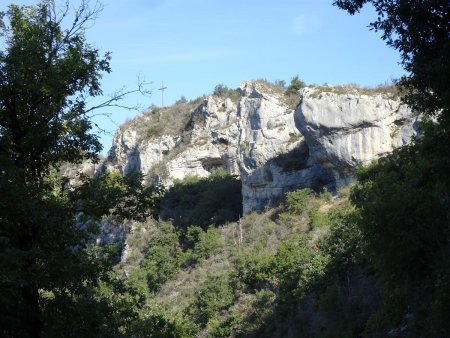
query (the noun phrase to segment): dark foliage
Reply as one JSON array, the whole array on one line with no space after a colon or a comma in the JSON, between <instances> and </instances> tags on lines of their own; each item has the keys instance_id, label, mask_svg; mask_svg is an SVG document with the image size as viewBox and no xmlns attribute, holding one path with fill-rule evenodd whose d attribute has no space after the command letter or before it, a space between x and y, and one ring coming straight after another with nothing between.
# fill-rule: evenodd
<instances>
[{"instance_id":1,"label":"dark foliage","mask_svg":"<svg viewBox=\"0 0 450 338\"><path fill-rule=\"evenodd\" d=\"M241 184L240 180L230 175L218 174L210 176L212 177L200 179L191 179L176 183L172 188L168 190L162 199L161 204L161 217L164 219L172 219L175 226L182 229L186 229L190 225L196 225L201 226L204 230L209 225L219 225L234 221L238 219L242 212L242 203Z\"/></svg>"},{"instance_id":2,"label":"dark foliage","mask_svg":"<svg viewBox=\"0 0 450 338\"><path fill-rule=\"evenodd\" d=\"M450 154L448 150L450 117L450 38L450 3L445 0L386 1L382 0L339 0L334 3L354 15L366 4L372 4L378 14L378 19L370 24L372 28L383 33L382 37L389 45L400 52L403 67L409 73L398 82L406 93L405 100L413 108L429 116L437 116L436 123L424 122L422 134L415 143L397 151L358 173L359 184L352 193L352 201L359 208L361 217L360 228L375 269L383 285L381 307L368 323L367 332L372 335L386 336L389 331L391 335L447 337L450 332L448 321L444 317L450 310L450 295L449 244L450 240L449 191Z\"/></svg>"},{"instance_id":3,"label":"dark foliage","mask_svg":"<svg viewBox=\"0 0 450 338\"><path fill-rule=\"evenodd\" d=\"M405 316L409 317L406 332L412 335L443 337L450 333L448 322L441 317L450 310L449 294L450 290L450 261L449 257L450 219L448 211L450 207L450 182L448 174L450 170L449 133L439 125L426 123L423 135L415 144L399 150L366 169L360 170L358 174L359 184L352 193L352 201L361 211L362 222L360 227L374 263L384 285L384 305L378 314L374 329L387 329L405 324Z\"/></svg>"},{"instance_id":4,"label":"dark foliage","mask_svg":"<svg viewBox=\"0 0 450 338\"><path fill-rule=\"evenodd\" d=\"M373 5L378 14L377 20L369 24L371 28L382 33L382 38L387 44L400 52L402 64L408 75L401 79L400 84L407 92L406 101L418 111L430 115L439 115L442 122L449 123L450 117L450 41L449 37L450 27L450 3L446 0L397 0L393 1L381 0L338 0L333 3L351 14L358 13L365 4Z\"/></svg>"},{"instance_id":5,"label":"dark foliage","mask_svg":"<svg viewBox=\"0 0 450 338\"><path fill-rule=\"evenodd\" d=\"M107 176L94 180L85 179L83 184L75 189L69 189L68 180L57 174L57 169L63 162L78 163L85 159L97 160L97 154L101 147L97 136L91 132L92 125L85 99L101 95L100 80L102 74L110 71L108 54L102 56L85 41L85 26L98 15L100 7L90 7L88 1L81 1L80 6L73 14L73 21L65 30L61 25L68 16L71 8L68 2L61 8L52 0L46 0L29 7L9 6L7 13L1 13L0 32L0 169L0 296L0 336L5 337L100 337L112 308L96 298L95 293L99 280L105 279L117 252L109 247L100 248L91 244L98 233L97 220L107 215L126 216L135 215L148 216L148 206L155 206L153 191L145 189L136 176L122 177ZM112 331L117 327L110 323Z\"/></svg>"},{"instance_id":6,"label":"dark foliage","mask_svg":"<svg viewBox=\"0 0 450 338\"><path fill-rule=\"evenodd\" d=\"M298 91L302 88L305 87L305 83L301 80L300 81L299 75L296 75L296 76L292 78L290 83L286 90L285 95L289 95L287 96L294 95L298 95Z\"/></svg>"}]
</instances>

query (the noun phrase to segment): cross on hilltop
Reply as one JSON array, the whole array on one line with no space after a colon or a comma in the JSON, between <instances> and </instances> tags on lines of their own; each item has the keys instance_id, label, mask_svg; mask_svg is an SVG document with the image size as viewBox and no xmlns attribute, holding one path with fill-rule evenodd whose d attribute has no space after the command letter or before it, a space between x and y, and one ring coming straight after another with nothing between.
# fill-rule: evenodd
<instances>
[{"instance_id":1,"label":"cross on hilltop","mask_svg":"<svg viewBox=\"0 0 450 338\"><path fill-rule=\"evenodd\" d=\"M160 106L164 107L164 90L168 88L166 87L165 87L163 82L162 81L161 88L157 89L161 91L162 97L162 105Z\"/></svg>"}]
</instances>

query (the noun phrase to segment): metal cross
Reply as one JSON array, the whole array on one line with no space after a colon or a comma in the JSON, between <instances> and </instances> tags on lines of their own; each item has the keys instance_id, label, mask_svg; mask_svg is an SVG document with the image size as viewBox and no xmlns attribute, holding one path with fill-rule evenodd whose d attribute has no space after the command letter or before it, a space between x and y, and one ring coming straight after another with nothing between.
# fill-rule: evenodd
<instances>
[{"instance_id":1,"label":"metal cross","mask_svg":"<svg viewBox=\"0 0 450 338\"><path fill-rule=\"evenodd\" d=\"M162 107L164 107L164 90L168 88L164 86L163 81L161 87L162 88L157 89L161 91L162 95Z\"/></svg>"}]
</instances>

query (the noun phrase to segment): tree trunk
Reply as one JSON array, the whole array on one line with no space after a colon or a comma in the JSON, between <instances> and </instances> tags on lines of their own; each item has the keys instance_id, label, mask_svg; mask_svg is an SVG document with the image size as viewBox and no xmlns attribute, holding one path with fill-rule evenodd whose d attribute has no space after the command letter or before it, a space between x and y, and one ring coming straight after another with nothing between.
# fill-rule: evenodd
<instances>
[{"instance_id":1,"label":"tree trunk","mask_svg":"<svg viewBox=\"0 0 450 338\"><path fill-rule=\"evenodd\" d=\"M25 316L23 319L24 329L30 338L42 338L42 326L41 310L39 304L39 291L36 285L32 284L33 285L26 286L22 288L22 295L25 305L26 309Z\"/></svg>"}]
</instances>

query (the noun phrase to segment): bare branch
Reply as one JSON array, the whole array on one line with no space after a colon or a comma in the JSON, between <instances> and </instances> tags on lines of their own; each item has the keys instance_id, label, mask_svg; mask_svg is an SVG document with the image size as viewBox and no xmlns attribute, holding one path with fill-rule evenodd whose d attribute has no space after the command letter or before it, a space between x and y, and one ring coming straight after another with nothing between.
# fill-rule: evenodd
<instances>
[{"instance_id":1,"label":"bare branch","mask_svg":"<svg viewBox=\"0 0 450 338\"><path fill-rule=\"evenodd\" d=\"M59 50L71 39L77 35L83 33L92 26L103 10L104 6L97 0L96 1L88 0L82 0L77 8L71 8L70 4L70 0L65 1L64 5L58 7L55 2L55 0L50 0L47 5L49 11L49 15L51 15L51 21L55 22L59 27L64 26L63 22L73 10L74 16L70 25L64 32L64 37L54 48L55 52ZM91 26L87 24L91 22Z\"/></svg>"},{"instance_id":2,"label":"bare branch","mask_svg":"<svg viewBox=\"0 0 450 338\"><path fill-rule=\"evenodd\" d=\"M115 132L109 131L101 127L100 126L98 123L92 121L92 123L99 132L105 135L113 136ZM105 117L109 118L110 121L117 127L118 127L118 124L113 120L112 119L109 115L110 114L106 114ZM101 115L100 113L99 115Z\"/></svg>"},{"instance_id":3,"label":"bare branch","mask_svg":"<svg viewBox=\"0 0 450 338\"><path fill-rule=\"evenodd\" d=\"M85 111L86 114L95 110L96 110L108 107L115 107L122 108L128 110L138 110L142 108L138 105L130 106L118 103L123 100L127 96L138 93L144 96L148 96L152 93L150 89L146 89L146 86L150 84L145 82L138 76L138 83L136 89L128 90L124 87L112 94L110 98L101 103L91 107Z\"/></svg>"}]
</instances>

